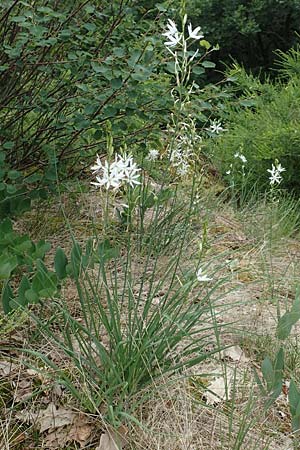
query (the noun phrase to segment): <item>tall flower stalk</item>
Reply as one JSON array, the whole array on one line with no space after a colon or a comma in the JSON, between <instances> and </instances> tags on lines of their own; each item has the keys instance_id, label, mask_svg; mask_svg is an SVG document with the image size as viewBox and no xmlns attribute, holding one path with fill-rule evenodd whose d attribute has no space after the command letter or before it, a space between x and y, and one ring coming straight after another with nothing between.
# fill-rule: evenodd
<instances>
[{"instance_id":1,"label":"tall flower stalk","mask_svg":"<svg viewBox=\"0 0 300 450\"><path fill-rule=\"evenodd\" d=\"M191 74L194 67L202 61L213 48L209 52L210 45L207 41L203 40L204 36L199 25L195 27L189 22L187 16L184 12L184 4L182 10L183 18L180 32L174 20L168 19L165 30L161 35L166 39L164 43L167 50L171 55L174 63L175 85L171 91L174 104L173 112L171 116L171 123L168 129L171 135L167 153L171 166L174 170L177 176L182 177L187 175L191 168L191 163L195 160L195 155L194 151L195 147L202 140L196 129L195 120L188 112L192 97L198 88L194 81L191 81ZM199 49L193 50L190 48L196 43L201 45ZM200 48L205 50L201 53Z\"/></svg>"}]
</instances>

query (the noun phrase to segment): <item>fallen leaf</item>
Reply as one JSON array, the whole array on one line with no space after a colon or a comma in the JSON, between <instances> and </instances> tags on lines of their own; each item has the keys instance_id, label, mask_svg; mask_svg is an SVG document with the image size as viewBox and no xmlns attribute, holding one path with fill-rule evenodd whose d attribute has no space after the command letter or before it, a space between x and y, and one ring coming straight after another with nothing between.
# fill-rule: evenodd
<instances>
[{"instance_id":1,"label":"fallen leaf","mask_svg":"<svg viewBox=\"0 0 300 450\"><path fill-rule=\"evenodd\" d=\"M33 384L31 380L26 379L18 381L16 384L15 390L14 401L17 403L28 400L31 396L33 392Z\"/></svg>"},{"instance_id":2,"label":"fallen leaf","mask_svg":"<svg viewBox=\"0 0 300 450\"><path fill-rule=\"evenodd\" d=\"M62 408L57 408L54 403L50 403L46 409L42 411L39 417L38 421L40 425L40 431L41 433L51 428L55 429L72 423L76 414L74 411L68 409Z\"/></svg>"},{"instance_id":3,"label":"fallen leaf","mask_svg":"<svg viewBox=\"0 0 300 450\"><path fill-rule=\"evenodd\" d=\"M68 441L74 441L78 443L79 443L81 448L84 448L91 435L93 428L92 424L89 422L89 418L86 416L82 414L78 414L73 422L68 434Z\"/></svg>"},{"instance_id":4,"label":"fallen leaf","mask_svg":"<svg viewBox=\"0 0 300 450\"><path fill-rule=\"evenodd\" d=\"M122 450L126 442L125 437L125 435L127 431L126 427L122 426L116 431L112 430L109 430L101 435L100 441L100 445L94 450Z\"/></svg>"},{"instance_id":5,"label":"fallen leaf","mask_svg":"<svg viewBox=\"0 0 300 450\"><path fill-rule=\"evenodd\" d=\"M247 357L245 355L242 349L238 346L232 346L232 347L225 349L221 351L221 358L224 359L229 359L236 362L247 362L249 361Z\"/></svg>"},{"instance_id":6,"label":"fallen leaf","mask_svg":"<svg viewBox=\"0 0 300 450\"><path fill-rule=\"evenodd\" d=\"M232 372L228 367L226 371L226 375L217 378L208 386L207 390L204 395L206 399L206 403L209 405L216 405L224 400L228 400L231 396L232 376Z\"/></svg>"},{"instance_id":7,"label":"fallen leaf","mask_svg":"<svg viewBox=\"0 0 300 450\"><path fill-rule=\"evenodd\" d=\"M36 423L37 420L39 415L37 412L32 411L24 409L25 410L19 411L20 412L16 413L15 418L21 422L30 425Z\"/></svg>"},{"instance_id":8,"label":"fallen leaf","mask_svg":"<svg viewBox=\"0 0 300 450\"><path fill-rule=\"evenodd\" d=\"M17 368L17 366L10 361L0 361L0 374L3 376L7 376Z\"/></svg>"},{"instance_id":9,"label":"fallen leaf","mask_svg":"<svg viewBox=\"0 0 300 450\"><path fill-rule=\"evenodd\" d=\"M63 428L59 428L57 429L50 429L49 431L43 440L43 447L44 449L53 450L59 450L64 449L68 441L66 430Z\"/></svg>"}]
</instances>

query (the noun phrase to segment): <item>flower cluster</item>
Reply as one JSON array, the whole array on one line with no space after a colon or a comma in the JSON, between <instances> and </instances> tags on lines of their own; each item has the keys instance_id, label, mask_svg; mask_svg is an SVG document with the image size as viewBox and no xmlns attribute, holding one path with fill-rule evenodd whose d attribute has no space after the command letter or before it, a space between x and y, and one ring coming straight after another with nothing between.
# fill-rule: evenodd
<instances>
[{"instance_id":1,"label":"flower cluster","mask_svg":"<svg viewBox=\"0 0 300 450\"><path fill-rule=\"evenodd\" d=\"M115 159L111 164L106 160L103 166L101 159L97 154L96 164L91 167L92 172L96 174L96 182L92 182L93 185L102 187L103 185L107 190L111 187L117 189L121 187L121 185L127 184L132 187L136 185L140 184L139 179L139 173L141 169L138 168L136 163L133 160L133 156L124 154L126 155L116 155Z\"/></svg>"},{"instance_id":2,"label":"flower cluster","mask_svg":"<svg viewBox=\"0 0 300 450\"><path fill-rule=\"evenodd\" d=\"M177 28L177 26L173 20L169 19L168 18L167 30L162 35L167 37L168 40L165 43L166 47L170 48L171 47L175 47L179 44L184 40L184 32L180 33ZM192 27L191 22L188 26L188 39L197 40L201 40L204 36L201 32L201 27L196 27L193 31Z\"/></svg>"},{"instance_id":3,"label":"flower cluster","mask_svg":"<svg viewBox=\"0 0 300 450\"><path fill-rule=\"evenodd\" d=\"M171 127L167 128L171 135L171 141L172 145L168 152L168 156L171 164L176 171L179 176L186 176L190 169L190 162L193 158L195 147L201 141L201 137L197 134L195 122L192 118L190 121L182 122L178 123L177 129Z\"/></svg>"},{"instance_id":4,"label":"flower cluster","mask_svg":"<svg viewBox=\"0 0 300 450\"><path fill-rule=\"evenodd\" d=\"M275 184L280 184L283 178L282 179L281 173L285 171L286 169L282 167L280 163L274 163L277 165L272 164L272 169L267 169L271 176L269 177L270 181L270 185L272 186Z\"/></svg>"}]
</instances>

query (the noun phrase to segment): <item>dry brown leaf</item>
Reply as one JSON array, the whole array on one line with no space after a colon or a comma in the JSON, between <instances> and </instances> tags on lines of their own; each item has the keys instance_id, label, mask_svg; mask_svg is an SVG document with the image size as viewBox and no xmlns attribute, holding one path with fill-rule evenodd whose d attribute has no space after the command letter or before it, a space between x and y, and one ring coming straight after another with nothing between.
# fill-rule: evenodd
<instances>
[{"instance_id":1,"label":"dry brown leaf","mask_svg":"<svg viewBox=\"0 0 300 450\"><path fill-rule=\"evenodd\" d=\"M221 351L221 358L224 359L228 358L229 359L235 362L247 362L249 361L247 357L245 355L242 349L238 346L232 346L232 347L225 349Z\"/></svg>"},{"instance_id":2,"label":"dry brown leaf","mask_svg":"<svg viewBox=\"0 0 300 450\"><path fill-rule=\"evenodd\" d=\"M231 394L231 389L233 377L232 371L228 367L225 375L217 378L208 386L207 390L204 395L206 399L206 403L210 405L215 405L221 402L230 398Z\"/></svg>"},{"instance_id":3,"label":"dry brown leaf","mask_svg":"<svg viewBox=\"0 0 300 450\"><path fill-rule=\"evenodd\" d=\"M59 450L63 449L66 445L68 441L68 437L65 429L63 428L60 428L56 429L50 429L48 434L45 437L43 441L43 448L50 450Z\"/></svg>"},{"instance_id":4,"label":"dry brown leaf","mask_svg":"<svg viewBox=\"0 0 300 450\"><path fill-rule=\"evenodd\" d=\"M101 435L100 442L99 446L94 450L122 450L126 442L125 437L127 430L124 426L121 426L117 431L111 430L109 430Z\"/></svg>"},{"instance_id":5,"label":"dry brown leaf","mask_svg":"<svg viewBox=\"0 0 300 450\"><path fill-rule=\"evenodd\" d=\"M43 432L51 428L55 429L72 423L75 417L76 413L71 410L63 408L57 408L54 403L50 403L46 409L42 411L39 417L38 421L40 425L40 432Z\"/></svg>"},{"instance_id":6,"label":"dry brown leaf","mask_svg":"<svg viewBox=\"0 0 300 450\"><path fill-rule=\"evenodd\" d=\"M7 376L11 374L17 367L15 364L10 361L0 361L0 375L3 376Z\"/></svg>"},{"instance_id":7,"label":"dry brown leaf","mask_svg":"<svg viewBox=\"0 0 300 450\"><path fill-rule=\"evenodd\" d=\"M68 436L68 441L74 441L78 443L79 443L81 448L84 448L91 435L93 428L92 424L89 422L89 418L82 414L78 414L75 419L69 431Z\"/></svg>"},{"instance_id":8,"label":"dry brown leaf","mask_svg":"<svg viewBox=\"0 0 300 450\"><path fill-rule=\"evenodd\" d=\"M38 413L33 411L24 409L24 410L18 412L15 416L15 418L23 423L25 423L29 425L36 423L37 420L39 415Z\"/></svg>"},{"instance_id":9,"label":"dry brown leaf","mask_svg":"<svg viewBox=\"0 0 300 450\"><path fill-rule=\"evenodd\" d=\"M28 400L31 396L33 391L33 385L31 380L25 379L24 380L20 380L16 385L15 392L14 401L17 403Z\"/></svg>"}]
</instances>

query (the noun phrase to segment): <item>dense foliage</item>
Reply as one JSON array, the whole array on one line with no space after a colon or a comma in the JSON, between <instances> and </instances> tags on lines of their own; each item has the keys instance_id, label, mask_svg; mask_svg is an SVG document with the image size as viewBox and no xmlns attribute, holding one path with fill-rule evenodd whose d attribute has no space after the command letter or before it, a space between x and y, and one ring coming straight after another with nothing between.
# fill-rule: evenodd
<instances>
[{"instance_id":1,"label":"dense foliage","mask_svg":"<svg viewBox=\"0 0 300 450\"><path fill-rule=\"evenodd\" d=\"M223 62L227 64L232 64L232 57L246 68L258 73L261 69L268 70L274 63L274 51L278 49L286 51L294 45L298 39L296 33L300 33L300 4L298 0L192 0L187 2L188 13L194 23L200 23L209 41L220 46L219 53L212 56L215 62ZM222 68L222 65L218 64L218 68Z\"/></svg>"},{"instance_id":2,"label":"dense foliage","mask_svg":"<svg viewBox=\"0 0 300 450\"><path fill-rule=\"evenodd\" d=\"M236 66L229 71L228 76L235 95L227 105L226 114L223 110L223 116L227 123L227 131L219 139L214 141L211 149L215 163L218 164L223 174L227 178L229 183L234 182L236 190L243 186L250 190L254 187L261 192L269 189L269 180L268 171L278 160L285 169L280 187L288 191L299 194L300 190L299 174L300 160L300 129L299 125L300 111L299 105L300 95L300 51L295 49L285 54L282 54L279 62L281 78L275 83L268 81L263 83L251 75L247 75L243 68ZM244 155L247 161L242 170L239 154Z\"/></svg>"},{"instance_id":3,"label":"dense foliage","mask_svg":"<svg viewBox=\"0 0 300 450\"><path fill-rule=\"evenodd\" d=\"M25 185L28 192L30 183L42 182L47 186L56 179L57 169L61 173L67 166L67 170L82 169L90 164L89 156L105 148L107 126L112 131L115 141L122 145L131 145L138 141L142 144L151 131L158 127L157 115L163 116L169 97L161 94L168 88L166 75L159 75L157 69L161 59L159 55L161 47L150 32L156 24L140 17L128 1L78 2L80 3L49 1L21 2L8 0L0 3L0 132L1 184L2 216L17 208L10 197L21 199Z\"/></svg>"}]
</instances>

